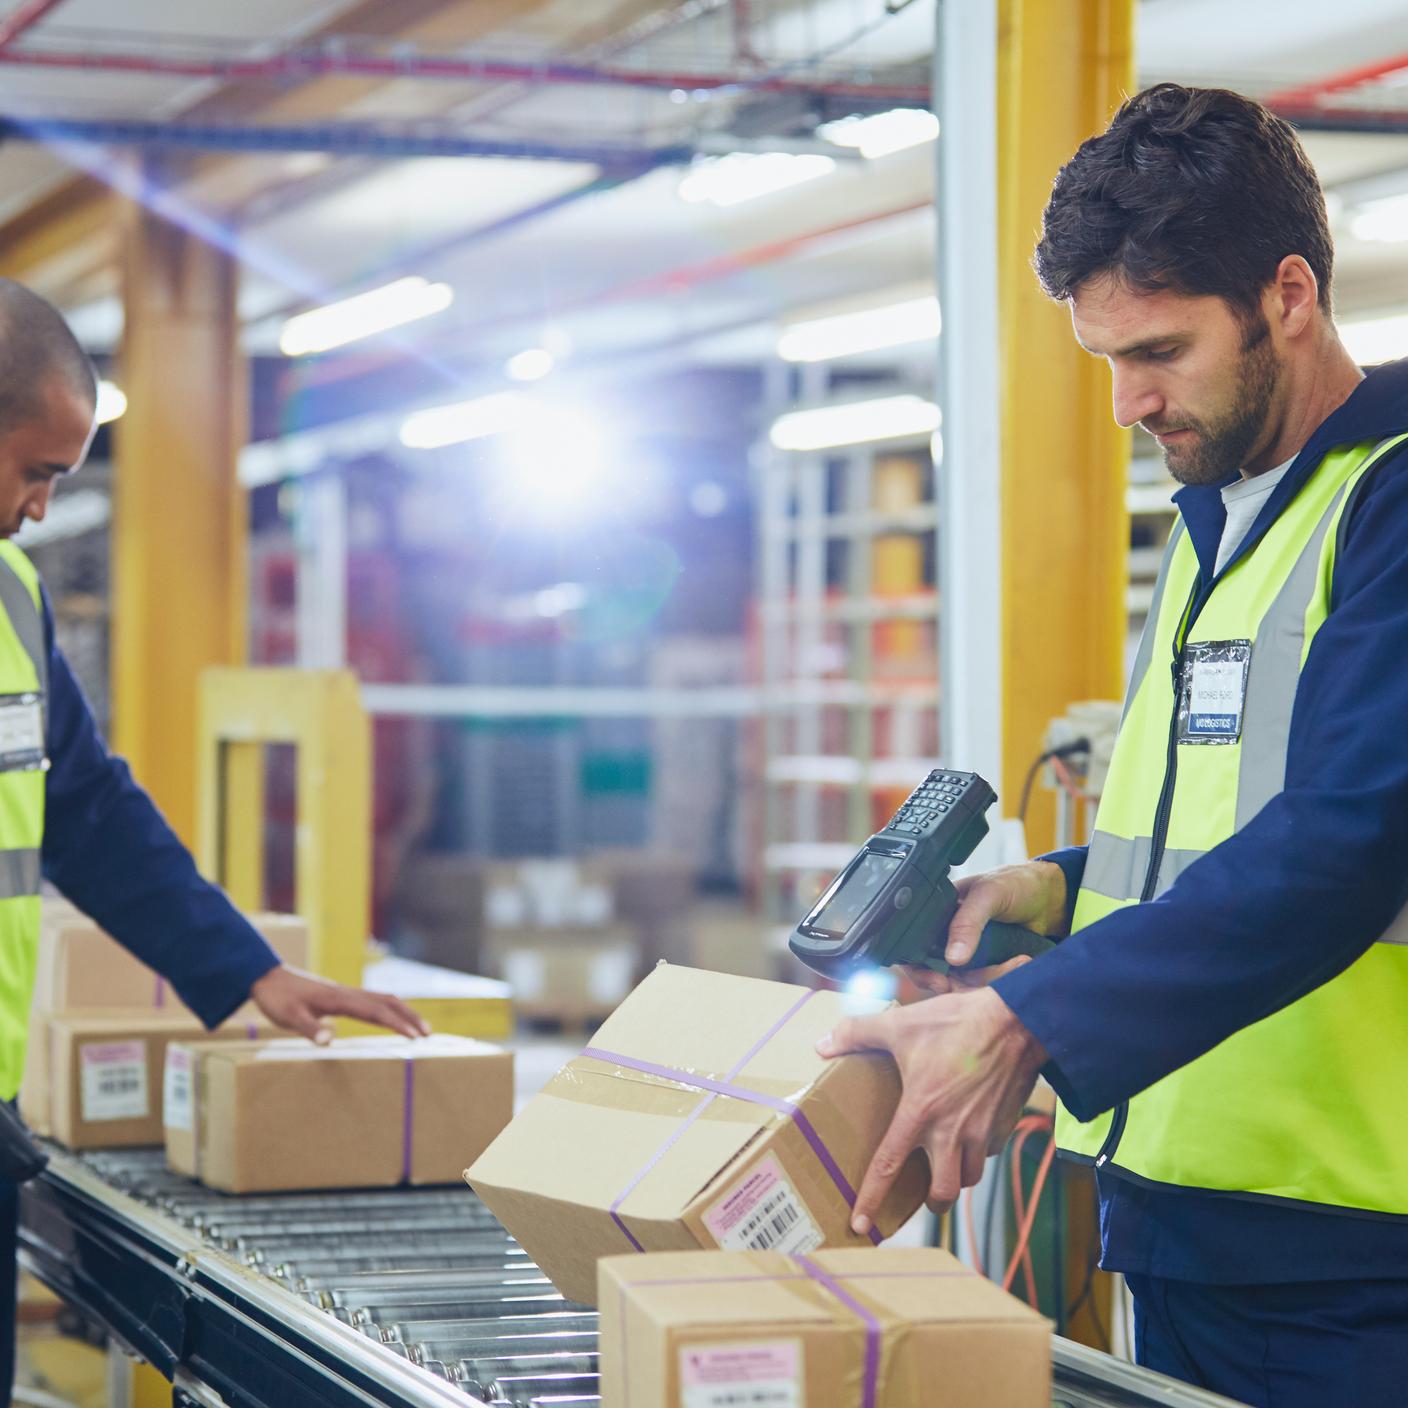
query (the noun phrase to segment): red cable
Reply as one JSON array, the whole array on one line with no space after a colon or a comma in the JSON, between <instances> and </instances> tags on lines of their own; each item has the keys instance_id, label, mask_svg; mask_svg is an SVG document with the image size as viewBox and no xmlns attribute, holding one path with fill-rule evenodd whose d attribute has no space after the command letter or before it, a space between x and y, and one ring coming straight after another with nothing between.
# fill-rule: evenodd
<instances>
[{"instance_id":1,"label":"red cable","mask_svg":"<svg viewBox=\"0 0 1408 1408\"><path fill-rule=\"evenodd\" d=\"M1033 1131L1032 1126L1019 1129L1013 1141L1011 1159L1012 1193L1014 1212L1018 1226L1022 1225L1025 1215L1025 1207L1020 1160L1023 1146ZM1019 1247L1016 1253L1020 1258L1027 1291L1028 1303L1035 1308L1037 1303L1034 1272L1029 1247Z\"/></svg>"}]
</instances>

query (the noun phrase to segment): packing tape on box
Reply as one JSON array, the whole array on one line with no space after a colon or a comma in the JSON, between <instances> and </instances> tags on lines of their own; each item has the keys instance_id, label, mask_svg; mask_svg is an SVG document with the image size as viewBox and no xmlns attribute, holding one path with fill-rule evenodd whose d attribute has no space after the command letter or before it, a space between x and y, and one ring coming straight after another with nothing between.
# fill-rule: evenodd
<instances>
[{"instance_id":1,"label":"packing tape on box","mask_svg":"<svg viewBox=\"0 0 1408 1408\"><path fill-rule=\"evenodd\" d=\"M614 1199L609 1212L613 1220L636 1252L645 1250L626 1225L619 1211L624 1201L719 1095L770 1108L787 1116L803 1136L849 1207L854 1207L857 1194L805 1114L795 1102L737 1085L735 1080L745 1068L817 992L813 989L804 994L757 1040L720 1082L682 1069L669 1067L589 1046L582 1055L709 1092L668 1137ZM883 1238L873 1225L868 1235L873 1244L878 1245Z\"/></svg>"},{"instance_id":2,"label":"packing tape on box","mask_svg":"<svg viewBox=\"0 0 1408 1408\"><path fill-rule=\"evenodd\" d=\"M619 1283L619 1296L622 1303L618 1318L622 1333L621 1364L627 1363L625 1336L627 1324L624 1302L627 1291L643 1287L689 1286L724 1284L756 1284L760 1282L809 1281L820 1286L861 1320L865 1333L865 1347L860 1408L877 1408L884 1327L879 1318L841 1285L844 1280L897 1280L960 1277L973 1274L964 1267L956 1267L950 1270L902 1271L864 1271L829 1273L808 1256L797 1254L786 1258L802 1269L792 1274L771 1274L740 1276L713 1276L633 1280ZM622 1408L629 1408L627 1399Z\"/></svg>"}]
</instances>

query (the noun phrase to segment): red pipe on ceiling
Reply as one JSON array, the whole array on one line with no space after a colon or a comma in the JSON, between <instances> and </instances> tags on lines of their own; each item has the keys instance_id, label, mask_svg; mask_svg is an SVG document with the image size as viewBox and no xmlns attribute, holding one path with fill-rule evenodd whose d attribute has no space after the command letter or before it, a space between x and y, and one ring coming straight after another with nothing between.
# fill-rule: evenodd
<instances>
[{"instance_id":1,"label":"red pipe on ceiling","mask_svg":"<svg viewBox=\"0 0 1408 1408\"><path fill-rule=\"evenodd\" d=\"M326 48L290 51L263 59L182 58L120 52L108 53L39 49L11 50L0 47L0 64L33 67L62 68L189 78L215 78L230 82L275 80L294 81L330 76L556 84L599 84L659 90L708 91L738 86L764 92L799 92L927 107L930 95L927 85L830 82L781 77L647 72L556 63L535 63L498 59L477 60L410 52L379 54ZM59 0L35 0L47 7Z\"/></svg>"},{"instance_id":2,"label":"red pipe on ceiling","mask_svg":"<svg viewBox=\"0 0 1408 1408\"><path fill-rule=\"evenodd\" d=\"M64 0L29 0L0 24L0 50L12 43L41 20Z\"/></svg>"},{"instance_id":3,"label":"red pipe on ceiling","mask_svg":"<svg viewBox=\"0 0 1408 1408\"><path fill-rule=\"evenodd\" d=\"M1321 108L1326 97L1347 92L1386 77L1408 70L1408 54L1401 54L1393 58L1380 60L1316 81L1284 90L1263 99L1265 105L1279 111L1287 110L1294 111Z\"/></svg>"}]
</instances>

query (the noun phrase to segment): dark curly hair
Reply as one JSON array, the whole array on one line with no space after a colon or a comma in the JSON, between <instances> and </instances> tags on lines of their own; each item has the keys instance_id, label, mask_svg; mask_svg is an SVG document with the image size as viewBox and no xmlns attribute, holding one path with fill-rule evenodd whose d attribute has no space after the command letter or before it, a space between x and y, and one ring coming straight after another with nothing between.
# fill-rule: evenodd
<instances>
[{"instance_id":1,"label":"dark curly hair","mask_svg":"<svg viewBox=\"0 0 1408 1408\"><path fill-rule=\"evenodd\" d=\"M1333 255L1323 193L1316 175L1290 125L1258 103L1230 91L1162 83L1126 100L1104 133L1083 143L1055 179L1033 263L1042 286L1050 298L1067 301L1090 278L1112 272L1137 290L1220 296L1239 314L1250 318L1283 257L1302 255L1317 278L1319 306L1330 313Z\"/></svg>"}]
</instances>

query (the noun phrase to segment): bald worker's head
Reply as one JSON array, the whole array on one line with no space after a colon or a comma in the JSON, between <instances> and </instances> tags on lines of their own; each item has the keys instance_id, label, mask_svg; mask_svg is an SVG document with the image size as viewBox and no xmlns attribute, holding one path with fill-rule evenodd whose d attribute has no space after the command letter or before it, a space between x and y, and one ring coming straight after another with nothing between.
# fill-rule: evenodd
<instances>
[{"instance_id":1,"label":"bald worker's head","mask_svg":"<svg viewBox=\"0 0 1408 1408\"><path fill-rule=\"evenodd\" d=\"M92 441L97 395L97 377L91 362L56 308L12 280L0 279L0 538L15 534L25 519L43 520L55 479L81 466Z\"/></svg>"}]
</instances>

